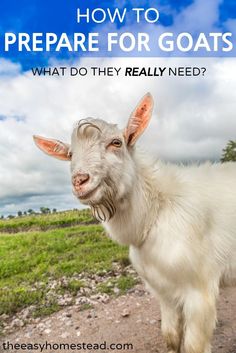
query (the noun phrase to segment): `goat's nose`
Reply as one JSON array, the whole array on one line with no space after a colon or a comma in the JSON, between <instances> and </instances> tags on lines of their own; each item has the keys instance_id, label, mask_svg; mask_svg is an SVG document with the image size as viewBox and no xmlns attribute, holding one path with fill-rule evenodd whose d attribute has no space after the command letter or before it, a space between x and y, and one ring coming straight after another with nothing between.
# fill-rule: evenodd
<instances>
[{"instance_id":1,"label":"goat's nose","mask_svg":"<svg viewBox=\"0 0 236 353\"><path fill-rule=\"evenodd\" d=\"M88 182L90 177L89 174L85 173L79 173L77 174L73 177L73 181L72 181L75 188L81 187L84 184Z\"/></svg>"}]
</instances>

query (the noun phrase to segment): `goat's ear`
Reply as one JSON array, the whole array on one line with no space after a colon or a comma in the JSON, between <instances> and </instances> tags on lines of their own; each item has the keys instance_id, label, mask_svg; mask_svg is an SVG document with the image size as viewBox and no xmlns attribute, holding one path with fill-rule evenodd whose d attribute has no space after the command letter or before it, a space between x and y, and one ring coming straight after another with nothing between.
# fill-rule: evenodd
<instances>
[{"instance_id":1,"label":"goat's ear","mask_svg":"<svg viewBox=\"0 0 236 353\"><path fill-rule=\"evenodd\" d=\"M45 153L51 156L61 160L71 160L71 157L69 153L70 147L70 145L64 143L58 140L46 138L39 136L34 135L33 137L34 141L38 148L44 152Z\"/></svg>"},{"instance_id":2,"label":"goat's ear","mask_svg":"<svg viewBox=\"0 0 236 353\"><path fill-rule=\"evenodd\" d=\"M143 132L147 126L151 117L153 108L153 99L150 93L147 93L141 100L131 115L129 119L128 124L124 132L124 134L125 140L128 146L132 146Z\"/></svg>"}]
</instances>

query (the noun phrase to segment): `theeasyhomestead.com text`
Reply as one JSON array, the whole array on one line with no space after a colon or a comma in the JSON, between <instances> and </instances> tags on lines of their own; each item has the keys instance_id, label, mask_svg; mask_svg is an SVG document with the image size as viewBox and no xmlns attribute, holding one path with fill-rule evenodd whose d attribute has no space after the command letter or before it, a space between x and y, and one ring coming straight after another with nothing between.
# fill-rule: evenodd
<instances>
[{"instance_id":1,"label":"theeasyhomestead.com text","mask_svg":"<svg viewBox=\"0 0 236 353\"><path fill-rule=\"evenodd\" d=\"M129 343L109 343L109 345L106 341L99 343L61 343L49 342L45 341L44 343L14 343L7 341L1 344L4 351L14 351L12 350L23 352L34 352L32 351L44 353L48 350L55 352L60 351L90 351L104 350L115 351L120 351L124 350L131 351L133 350L133 344Z\"/></svg>"}]
</instances>

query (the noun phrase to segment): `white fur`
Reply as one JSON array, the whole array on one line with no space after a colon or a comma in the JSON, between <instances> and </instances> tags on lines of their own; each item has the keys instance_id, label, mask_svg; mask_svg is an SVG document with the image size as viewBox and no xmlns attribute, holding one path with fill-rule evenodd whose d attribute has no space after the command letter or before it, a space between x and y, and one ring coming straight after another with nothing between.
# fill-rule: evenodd
<instances>
[{"instance_id":1,"label":"white fur","mask_svg":"<svg viewBox=\"0 0 236 353\"><path fill-rule=\"evenodd\" d=\"M216 164L206 164L198 166L187 166L165 165L159 162L155 165L149 165L143 161L139 154L135 153L134 157L136 172L133 178L132 192L126 200L116 205L117 211L113 218L104 225L111 237L120 243L128 244L130 248L130 258L137 271L144 280L154 295L159 298L162 312L162 329L167 342L169 352L179 352L183 333L184 331L184 345L186 353L210 353L210 341L216 320L215 302L218 294L220 281L232 276L236 269L236 163Z\"/></svg>"}]
</instances>

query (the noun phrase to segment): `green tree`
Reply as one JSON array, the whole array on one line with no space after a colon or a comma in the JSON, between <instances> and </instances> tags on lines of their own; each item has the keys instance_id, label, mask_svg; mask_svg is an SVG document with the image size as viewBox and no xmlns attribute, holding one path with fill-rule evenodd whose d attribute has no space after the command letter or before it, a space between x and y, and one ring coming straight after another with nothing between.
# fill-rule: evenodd
<instances>
[{"instance_id":1,"label":"green tree","mask_svg":"<svg viewBox=\"0 0 236 353\"><path fill-rule=\"evenodd\" d=\"M28 209L27 213L28 211L28 214L32 215L34 213L33 209Z\"/></svg>"},{"instance_id":2,"label":"green tree","mask_svg":"<svg viewBox=\"0 0 236 353\"><path fill-rule=\"evenodd\" d=\"M44 214L45 212L46 214L45 210L47 209L44 207L40 207L40 212Z\"/></svg>"},{"instance_id":3,"label":"green tree","mask_svg":"<svg viewBox=\"0 0 236 353\"><path fill-rule=\"evenodd\" d=\"M22 211L18 211L17 213L18 217L21 217L22 215Z\"/></svg>"},{"instance_id":4,"label":"green tree","mask_svg":"<svg viewBox=\"0 0 236 353\"><path fill-rule=\"evenodd\" d=\"M223 149L222 154L221 161L222 163L230 161L236 161L236 141L234 141L230 140L227 144L225 148Z\"/></svg>"},{"instance_id":5,"label":"green tree","mask_svg":"<svg viewBox=\"0 0 236 353\"><path fill-rule=\"evenodd\" d=\"M40 212L44 214L46 214L50 213L50 208L44 207L40 207Z\"/></svg>"},{"instance_id":6,"label":"green tree","mask_svg":"<svg viewBox=\"0 0 236 353\"><path fill-rule=\"evenodd\" d=\"M57 209L55 208L53 208L52 212L55 213L57 212Z\"/></svg>"}]
</instances>

